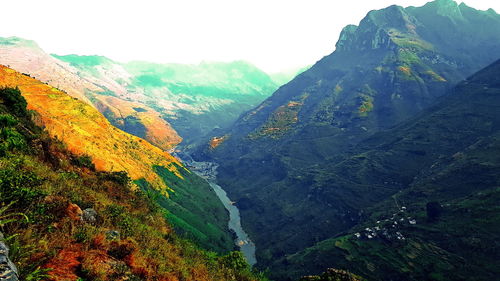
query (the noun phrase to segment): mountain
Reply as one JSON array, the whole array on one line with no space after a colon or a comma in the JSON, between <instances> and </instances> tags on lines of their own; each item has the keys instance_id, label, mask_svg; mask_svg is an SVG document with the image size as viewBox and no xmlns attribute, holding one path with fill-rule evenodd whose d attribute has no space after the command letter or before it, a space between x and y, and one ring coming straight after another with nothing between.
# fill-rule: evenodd
<instances>
[{"instance_id":1,"label":"mountain","mask_svg":"<svg viewBox=\"0 0 500 281\"><path fill-rule=\"evenodd\" d=\"M337 171L334 164L345 161L356 146L372 136L411 119L434 104L438 98L449 99L448 91L457 83L500 57L500 16L491 10L479 11L450 0L438 0L419 7L407 7L391 6L385 9L369 12L358 26L347 26L340 35L335 51L282 87L257 107L242 115L232 127L213 138L210 145L200 148L195 157L213 159L219 163L218 181L240 208L244 225L257 247L257 259L261 267L276 266L276 261L295 254L324 240L341 234L360 223L368 209L395 194L407 184L398 173L386 175L379 165L360 167L346 167ZM408 157L418 156L421 151L409 149ZM366 172L368 168L381 170L381 174ZM391 169L396 170L402 167L397 161ZM290 275L283 273L281 281L294 274L290 270ZM379 181L391 183L384 185L374 185Z\"/></svg>"},{"instance_id":2,"label":"mountain","mask_svg":"<svg viewBox=\"0 0 500 281\"><path fill-rule=\"evenodd\" d=\"M126 93L121 98L153 109L161 115L163 119L168 121L184 139L183 145L192 144L213 130L229 126L243 112L255 106L271 94L278 87L268 75L254 66L244 61L237 61L228 63L204 62L197 65L167 64L160 64L145 62L132 62L124 64L117 63L103 57L95 56L82 56L72 55L62 56L54 55L54 57L68 63L79 70L79 75L90 81L98 81L106 79L123 88ZM111 120L115 120L119 115L111 111L104 109L110 106L104 106L102 112ZM111 100L118 102L116 98L107 97L101 102L105 105Z\"/></svg>"},{"instance_id":3,"label":"mountain","mask_svg":"<svg viewBox=\"0 0 500 281\"><path fill-rule=\"evenodd\" d=\"M28 109L35 112L35 121L46 129L50 136L59 140L64 144L69 152L80 157L77 161L92 164L98 171L117 172L126 172L134 182L136 188L140 187L150 193L155 193L163 207L169 211L167 215L175 227L205 247L222 252L234 247L232 236L227 229L228 214L208 183L189 171L174 157L144 140L124 132L113 126L103 115L90 105L73 97L58 89L5 66L0 66L0 87L18 88L27 102Z\"/></svg>"},{"instance_id":4,"label":"mountain","mask_svg":"<svg viewBox=\"0 0 500 281\"><path fill-rule=\"evenodd\" d=\"M263 280L262 275L253 273L240 252L232 252L222 255L203 250L191 242L179 236L165 219L164 210L146 193L132 189L130 178L124 173L98 171L86 160L68 151L60 140L52 138L32 121L33 113L26 109L27 103L17 88L1 88L0 93L0 196L1 235L0 239L2 264L0 271L3 280L51 280L55 281L84 280L114 281L119 280L237 280L252 281ZM30 79L36 89L43 91L47 86ZM13 80L17 74L13 70L2 68L2 72L7 71Z\"/></svg>"},{"instance_id":5,"label":"mountain","mask_svg":"<svg viewBox=\"0 0 500 281\"><path fill-rule=\"evenodd\" d=\"M28 74L67 92L70 96L75 97L93 106L103 113L107 115L113 124L121 129L147 140L160 148L167 150L179 143L181 139L175 130L163 119L159 113L147 106L131 101L126 88L114 80L119 80L126 84L130 79L129 75L119 66L102 57L100 62L107 62L106 67L101 67L95 70L95 75L84 75L76 68L45 53L35 42L14 37L0 39L0 63L10 66L17 70Z\"/></svg>"},{"instance_id":6,"label":"mountain","mask_svg":"<svg viewBox=\"0 0 500 281\"><path fill-rule=\"evenodd\" d=\"M500 59L493 64L470 77L428 109L409 120L388 131L379 133L359 143L350 154L341 161L324 163L319 169L331 173L309 189L309 195L335 206L342 204L354 211L357 206L364 205L360 221L345 233L341 233L275 262L278 276L300 275L313 271L320 272L329 266L345 268L373 280L494 280L499 273L500 200Z\"/></svg>"}]
</instances>

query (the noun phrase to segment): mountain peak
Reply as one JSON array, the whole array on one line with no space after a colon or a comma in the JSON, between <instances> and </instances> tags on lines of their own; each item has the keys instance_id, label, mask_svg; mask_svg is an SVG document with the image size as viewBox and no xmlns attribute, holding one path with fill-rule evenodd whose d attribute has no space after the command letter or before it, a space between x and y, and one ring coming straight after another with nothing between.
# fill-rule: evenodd
<instances>
[{"instance_id":1,"label":"mountain peak","mask_svg":"<svg viewBox=\"0 0 500 281\"><path fill-rule=\"evenodd\" d=\"M359 26L353 25L346 25L342 30L340 34L339 39L336 44L336 48L339 49L343 49L347 48L348 45L350 45L350 41L353 39L353 35L354 35L358 27Z\"/></svg>"},{"instance_id":2,"label":"mountain peak","mask_svg":"<svg viewBox=\"0 0 500 281\"><path fill-rule=\"evenodd\" d=\"M401 6L393 5L380 10L371 10L364 19L360 22L359 26L351 25L346 26L342 31L336 46L338 50L361 50L387 48L393 48L395 42L391 38L392 31L397 30L397 33L407 33L411 35L415 35L415 28L419 25L418 21Z\"/></svg>"},{"instance_id":3,"label":"mountain peak","mask_svg":"<svg viewBox=\"0 0 500 281\"><path fill-rule=\"evenodd\" d=\"M463 19L463 16L460 9L460 5L456 2L452 0L437 0L428 3L422 7L426 8L430 8L433 11L438 15L446 17L448 17L456 19Z\"/></svg>"}]
</instances>

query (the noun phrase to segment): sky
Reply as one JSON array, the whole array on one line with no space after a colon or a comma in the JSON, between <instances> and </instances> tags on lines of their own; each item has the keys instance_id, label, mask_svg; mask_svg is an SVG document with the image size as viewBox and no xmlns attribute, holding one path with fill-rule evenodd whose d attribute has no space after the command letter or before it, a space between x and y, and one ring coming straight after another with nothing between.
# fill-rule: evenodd
<instances>
[{"instance_id":1,"label":"sky","mask_svg":"<svg viewBox=\"0 0 500 281\"><path fill-rule=\"evenodd\" d=\"M135 1L121 0L0 0L2 5L2 26L0 30L0 37L16 36L36 41L46 52L59 54L102 55L121 62L141 60L163 63L185 63L194 64L204 61L223 61L246 60L269 72L277 72L310 65L333 51L340 32L345 25L358 23L370 10L383 8L393 4L404 6L422 6L428 0L139 0ZM477 9L485 10L491 8L500 13L500 0L464 0L466 4Z\"/></svg>"}]
</instances>

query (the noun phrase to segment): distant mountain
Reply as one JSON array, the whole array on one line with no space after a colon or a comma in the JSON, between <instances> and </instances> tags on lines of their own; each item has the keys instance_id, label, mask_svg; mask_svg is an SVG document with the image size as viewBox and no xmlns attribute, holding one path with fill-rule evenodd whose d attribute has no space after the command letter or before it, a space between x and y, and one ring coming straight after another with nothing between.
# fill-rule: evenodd
<instances>
[{"instance_id":1,"label":"distant mountain","mask_svg":"<svg viewBox=\"0 0 500 281\"><path fill-rule=\"evenodd\" d=\"M218 180L240 208L244 224L257 246L257 259L261 266L276 266L275 261L289 262L282 257L293 255L326 239L340 235L360 223L368 209L406 187L397 174L370 173L365 175L367 169L381 169L377 163L364 167L347 167L343 170L334 170L333 165L345 160L357 144L376 134L412 118L433 104L457 83L500 57L500 16L491 10L479 11L450 0L438 0L419 7L404 8L397 6L371 12L356 26L348 26L342 31L335 51L282 87L257 107L242 115L230 130L223 131L197 153L197 158L212 158L220 164ZM353 173L360 173L361 186L355 185L349 176ZM380 180L389 184L379 186L370 184ZM396 161L392 169L401 169Z\"/></svg>"},{"instance_id":2,"label":"distant mountain","mask_svg":"<svg viewBox=\"0 0 500 281\"><path fill-rule=\"evenodd\" d=\"M187 145L201 138L208 133L215 129L226 127L234 122L241 113L255 106L271 94L278 86L268 75L249 63L238 61L229 63L205 62L198 65L166 64L158 64L146 62L133 62L125 64L117 63L103 57L93 56L78 56L74 55L62 56L53 55L54 57L66 62L79 70L79 75L84 78L97 84L104 80L118 87L113 88L109 86L110 92L116 93L115 88L121 89L126 94L121 94L119 98L151 108L160 113L163 119L167 120L184 139L184 144ZM106 97L96 106L111 120L120 120L119 113L112 110L114 104L121 102L115 97ZM133 133L141 128L129 128L125 125L124 129ZM148 122L137 122L139 126ZM129 121L125 118L125 124Z\"/></svg>"},{"instance_id":3,"label":"distant mountain","mask_svg":"<svg viewBox=\"0 0 500 281\"><path fill-rule=\"evenodd\" d=\"M231 250L234 246L232 237L227 228L228 214L208 183L189 171L176 159L166 152L137 137L124 132L113 126L103 115L90 105L67 94L60 90L10 68L0 65L0 88L18 88L27 102L28 109L35 111L35 121L46 129L50 136L59 140L65 145L68 151L82 158L78 161L91 161L98 171L115 172L126 172L134 182L136 188L140 188L157 198L158 202L168 211L167 216L172 224L182 233L196 241L204 247L217 251Z\"/></svg>"},{"instance_id":4,"label":"distant mountain","mask_svg":"<svg viewBox=\"0 0 500 281\"><path fill-rule=\"evenodd\" d=\"M101 58L101 67L97 68L92 75L84 74L76 68L47 54L34 42L14 37L0 39L0 63L11 66L15 69L28 74L67 92L71 96L75 97L93 106L108 116L113 125L142 138L161 148L166 150L179 143L181 139L169 123L162 119L159 113L143 104L139 104L130 99L126 88L114 80L126 82L130 79L128 74L118 66L105 58Z\"/></svg>"}]
</instances>

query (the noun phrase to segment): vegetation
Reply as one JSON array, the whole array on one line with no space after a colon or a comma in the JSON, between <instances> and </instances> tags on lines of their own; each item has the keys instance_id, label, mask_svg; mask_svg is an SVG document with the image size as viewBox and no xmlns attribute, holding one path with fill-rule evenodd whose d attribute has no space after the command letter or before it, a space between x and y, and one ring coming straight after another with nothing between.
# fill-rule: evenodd
<instances>
[{"instance_id":1,"label":"vegetation","mask_svg":"<svg viewBox=\"0 0 500 281\"><path fill-rule=\"evenodd\" d=\"M3 90L3 105L10 109L11 115L0 116L0 134L7 140L0 145L0 156L5 150L16 148L21 151L26 145L26 140L19 134L39 130L39 128L25 128L20 131L13 130L11 126L18 122L19 116L29 116L26 105L32 110L34 118L45 126L49 135L60 140L73 155L69 158L70 164L93 171L104 171L108 173L100 179L127 182L123 177L124 173L134 182L140 181L158 193L164 200L169 196L176 198L175 205L163 205L170 208L170 213L177 216L188 216L195 224L183 224L188 228L206 238L198 240L203 247L219 252L223 252L233 249L232 236L227 228L228 214L208 184L187 170L173 157L169 154L143 140L128 134L114 127L94 108L69 96L65 93L6 67L0 66L0 85L11 87ZM60 161L57 157L48 156L55 165ZM129 124L135 122L135 118L125 118ZM156 127L154 118L151 123ZM25 97L19 96L19 91ZM198 200L196 204L191 201Z\"/></svg>"},{"instance_id":2,"label":"vegetation","mask_svg":"<svg viewBox=\"0 0 500 281\"><path fill-rule=\"evenodd\" d=\"M201 249L191 242L176 235L165 219L165 214L155 201L151 201L143 192L131 190L131 181L125 173L97 172L90 166L89 157L77 157L66 149L64 144L53 138L33 124L30 113L18 114L18 110L25 102L18 89L2 89L0 93L1 128L17 133L13 138L22 138L25 146L6 146L4 153L0 158L0 225L8 237L7 241L11 249L11 257L19 268L21 280L217 280L258 280L262 276L253 273L239 253L232 253L222 256ZM12 134L0 135L0 144L11 142ZM5 106L13 95L19 102ZM89 215L89 210L94 210L97 216Z\"/></svg>"}]
</instances>

